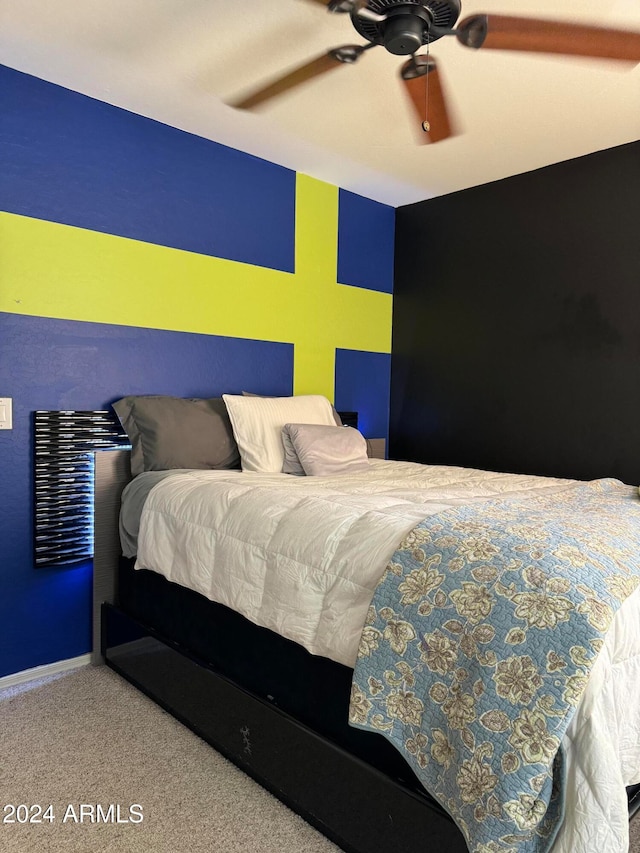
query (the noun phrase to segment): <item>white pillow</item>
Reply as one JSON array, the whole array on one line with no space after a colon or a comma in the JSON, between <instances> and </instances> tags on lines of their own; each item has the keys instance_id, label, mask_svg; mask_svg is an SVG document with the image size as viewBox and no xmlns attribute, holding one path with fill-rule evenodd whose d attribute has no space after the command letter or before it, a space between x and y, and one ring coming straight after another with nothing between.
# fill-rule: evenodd
<instances>
[{"instance_id":1,"label":"white pillow","mask_svg":"<svg viewBox=\"0 0 640 853\"><path fill-rule=\"evenodd\" d=\"M281 432L284 425L291 422L327 425L336 426L331 405L326 398L320 395L309 395L275 398L252 397L224 394L223 398L231 421L234 435L240 451L242 470L263 473L279 473L283 471L284 453Z\"/></svg>"}]
</instances>

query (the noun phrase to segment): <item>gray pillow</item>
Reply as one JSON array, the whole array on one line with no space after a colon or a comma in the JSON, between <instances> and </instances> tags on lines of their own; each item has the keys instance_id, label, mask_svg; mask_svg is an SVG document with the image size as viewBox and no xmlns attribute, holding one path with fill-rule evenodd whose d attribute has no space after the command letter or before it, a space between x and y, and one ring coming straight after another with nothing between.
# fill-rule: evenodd
<instances>
[{"instance_id":1,"label":"gray pillow","mask_svg":"<svg viewBox=\"0 0 640 853\"><path fill-rule=\"evenodd\" d=\"M240 456L224 401L220 398L196 399L159 396L126 396L112 405L132 443L131 470L134 476L145 471L180 469L235 469L240 467Z\"/></svg>"},{"instance_id":2,"label":"gray pillow","mask_svg":"<svg viewBox=\"0 0 640 853\"><path fill-rule=\"evenodd\" d=\"M365 470L369 467L366 440L358 430L351 427L328 426L313 424L286 424L282 431L286 454L287 441L290 442L306 475L313 476L328 476Z\"/></svg>"}]
</instances>

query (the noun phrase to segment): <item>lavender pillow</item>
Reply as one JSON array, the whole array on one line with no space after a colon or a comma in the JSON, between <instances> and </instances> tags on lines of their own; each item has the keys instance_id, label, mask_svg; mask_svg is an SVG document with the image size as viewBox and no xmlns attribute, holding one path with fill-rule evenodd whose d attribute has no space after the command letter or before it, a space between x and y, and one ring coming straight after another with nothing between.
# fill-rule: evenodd
<instances>
[{"instance_id":1,"label":"lavender pillow","mask_svg":"<svg viewBox=\"0 0 640 853\"><path fill-rule=\"evenodd\" d=\"M351 427L342 427L311 424L290 424L284 426L282 431L286 467L287 461L287 451L295 453L305 474L311 476L329 476L366 470L369 466L366 441L359 431Z\"/></svg>"},{"instance_id":2,"label":"lavender pillow","mask_svg":"<svg viewBox=\"0 0 640 853\"><path fill-rule=\"evenodd\" d=\"M282 430L281 434L284 453L284 460L282 469L282 473L298 476L305 476L305 471L300 461L289 434L288 427L293 425L287 424Z\"/></svg>"}]
</instances>

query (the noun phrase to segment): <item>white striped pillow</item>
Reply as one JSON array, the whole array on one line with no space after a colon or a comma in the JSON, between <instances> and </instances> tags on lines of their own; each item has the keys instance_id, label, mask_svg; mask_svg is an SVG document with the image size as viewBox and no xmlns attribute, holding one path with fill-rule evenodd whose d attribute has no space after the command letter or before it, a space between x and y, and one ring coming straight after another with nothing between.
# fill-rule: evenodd
<instances>
[{"instance_id":1,"label":"white striped pillow","mask_svg":"<svg viewBox=\"0 0 640 853\"><path fill-rule=\"evenodd\" d=\"M327 425L335 425L332 407L328 399L320 395L303 395L291 397L268 398L224 394L223 399L227 407L234 434L240 453L242 470L263 473L279 473L283 471L284 457L284 449L281 435L283 426L288 423L301 423Z\"/></svg>"}]
</instances>

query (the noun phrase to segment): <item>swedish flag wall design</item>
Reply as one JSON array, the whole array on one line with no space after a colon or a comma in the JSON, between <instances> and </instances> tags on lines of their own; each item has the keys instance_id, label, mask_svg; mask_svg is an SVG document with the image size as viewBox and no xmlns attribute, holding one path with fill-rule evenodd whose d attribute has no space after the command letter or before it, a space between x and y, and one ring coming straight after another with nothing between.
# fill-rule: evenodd
<instances>
[{"instance_id":1,"label":"swedish flag wall design","mask_svg":"<svg viewBox=\"0 0 640 853\"><path fill-rule=\"evenodd\" d=\"M13 313L256 339L289 342L294 345L293 386L294 393L322 393L333 399L336 347L389 353L391 328L391 295L336 283L337 255L338 189L298 174L296 184L295 271L284 272L37 219L2 213L4 284L0 300L0 310Z\"/></svg>"},{"instance_id":2,"label":"swedish flag wall design","mask_svg":"<svg viewBox=\"0 0 640 853\"><path fill-rule=\"evenodd\" d=\"M12 503L0 520L0 534L8 547L0 572L5 593L0 604L0 675L84 653L89 648L89 566L71 571L34 571L31 558L30 455L30 412L36 409L101 408L124 394L155 392L198 397L245 390L269 394L324 393L340 408L359 410L363 432L373 437L387 434L390 367L394 210L292 171L0 66L0 394L14 399L14 431L0 434L4 482Z\"/></svg>"}]
</instances>

